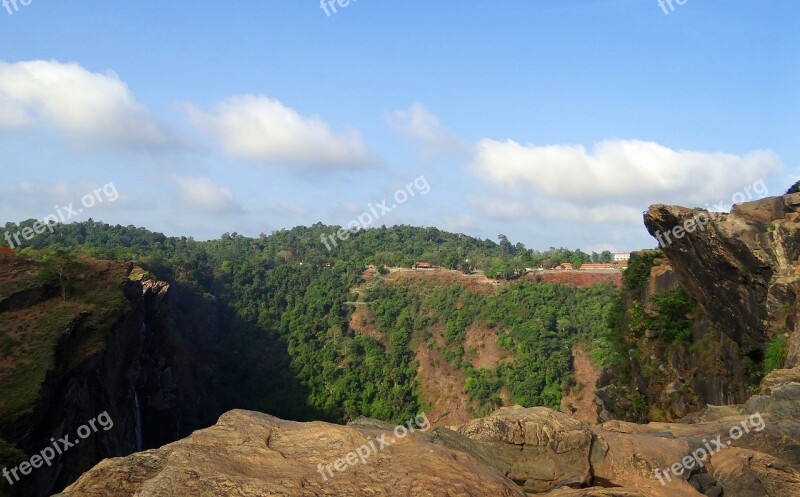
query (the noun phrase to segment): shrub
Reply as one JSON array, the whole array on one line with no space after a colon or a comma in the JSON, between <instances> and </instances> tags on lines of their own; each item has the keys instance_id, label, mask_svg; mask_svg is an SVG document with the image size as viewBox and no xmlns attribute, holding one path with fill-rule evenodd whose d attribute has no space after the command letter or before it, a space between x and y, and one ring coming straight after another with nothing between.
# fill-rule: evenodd
<instances>
[{"instance_id":1,"label":"shrub","mask_svg":"<svg viewBox=\"0 0 800 497\"><path fill-rule=\"evenodd\" d=\"M655 251L649 251L642 254L636 254L630 259L628 267L623 274L623 281L625 289L631 294L636 296L640 295L649 277L651 269L655 264L656 259L663 257L662 251Z\"/></svg>"},{"instance_id":2,"label":"shrub","mask_svg":"<svg viewBox=\"0 0 800 497\"><path fill-rule=\"evenodd\" d=\"M663 339L670 340L676 345L682 343L687 344L691 341L690 320L689 316L696 307L696 303L684 292L682 288L679 287L671 291L657 295L652 299L658 313L657 322L657 326Z\"/></svg>"}]
</instances>

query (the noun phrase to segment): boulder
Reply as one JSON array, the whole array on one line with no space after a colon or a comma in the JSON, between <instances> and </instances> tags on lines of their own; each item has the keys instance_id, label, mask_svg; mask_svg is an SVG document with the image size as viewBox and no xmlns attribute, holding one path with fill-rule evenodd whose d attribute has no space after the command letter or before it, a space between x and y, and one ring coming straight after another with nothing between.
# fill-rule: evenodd
<instances>
[{"instance_id":1,"label":"boulder","mask_svg":"<svg viewBox=\"0 0 800 497\"><path fill-rule=\"evenodd\" d=\"M471 456L427 441L414 433L398 439L393 432L375 428L344 427L320 422L302 423L283 421L265 414L237 410L224 414L215 426L194 433L187 438L158 449L137 453L128 457L105 460L64 491L59 497L215 497L231 495L242 497L287 496L424 496L525 497L521 490L491 467L479 463ZM355 456L357 448L370 447L370 440L378 449L363 461ZM392 445L381 448L378 440L382 437Z\"/></svg>"},{"instance_id":2,"label":"boulder","mask_svg":"<svg viewBox=\"0 0 800 497\"><path fill-rule=\"evenodd\" d=\"M455 431L473 441L467 449L483 462L492 466L521 486L527 492L542 492L559 487L581 487L591 484L591 469L589 461L592 439L592 433L586 424L576 420L565 414L544 407L526 408L517 406L498 410L487 417L471 421L459 427Z\"/></svg>"}]
</instances>

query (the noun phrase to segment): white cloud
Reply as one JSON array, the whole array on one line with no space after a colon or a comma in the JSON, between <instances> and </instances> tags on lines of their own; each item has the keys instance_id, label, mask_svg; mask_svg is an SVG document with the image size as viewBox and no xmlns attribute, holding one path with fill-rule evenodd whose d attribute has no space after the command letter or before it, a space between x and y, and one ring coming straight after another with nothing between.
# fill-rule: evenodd
<instances>
[{"instance_id":1,"label":"white cloud","mask_svg":"<svg viewBox=\"0 0 800 497\"><path fill-rule=\"evenodd\" d=\"M22 105L0 92L0 132L12 131L30 126L34 122Z\"/></svg>"},{"instance_id":2,"label":"white cloud","mask_svg":"<svg viewBox=\"0 0 800 497\"><path fill-rule=\"evenodd\" d=\"M581 222L596 224L617 223L642 225L643 219L642 208L633 207L610 202L587 206L571 204L572 203L551 201L534 205L531 210L533 217L549 220L558 221Z\"/></svg>"},{"instance_id":3,"label":"white cloud","mask_svg":"<svg viewBox=\"0 0 800 497\"><path fill-rule=\"evenodd\" d=\"M472 206L479 209L488 217L495 220L509 220L526 218L532 216L532 211L531 207L522 201L507 198L489 197L470 197L466 198Z\"/></svg>"},{"instance_id":4,"label":"white cloud","mask_svg":"<svg viewBox=\"0 0 800 497\"><path fill-rule=\"evenodd\" d=\"M653 203L675 203L692 207L720 201L745 188L780 171L782 167L780 156L771 151L760 150L741 155L713 152L674 150L656 143L633 140L610 140L597 143L590 152L582 146L564 145L539 146L523 145L511 140L503 142L485 139L478 143L471 168L474 174L503 192L492 199L483 199L472 203L490 217L498 219L520 219L526 217L580 222L641 224L643 210Z\"/></svg>"},{"instance_id":5,"label":"white cloud","mask_svg":"<svg viewBox=\"0 0 800 497\"><path fill-rule=\"evenodd\" d=\"M173 179L178 187L180 198L187 207L194 209L202 213L211 214L234 214L241 213L242 209L232 192L226 188L216 186L212 181L207 178L199 177L185 177L175 175Z\"/></svg>"},{"instance_id":6,"label":"white cloud","mask_svg":"<svg viewBox=\"0 0 800 497\"><path fill-rule=\"evenodd\" d=\"M370 155L357 132L336 133L317 116L303 117L295 110L285 106L280 102L264 96L245 95L232 97L218 104L214 115L204 112L191 105L186 106L187 116L194 125L213 136L219 143L225 153L233 157L273 164L294 165L316 168L356 168L375 164L376 160Z\"/></svg>"},{"instance_id":7,"label":"white cloud","mask_svg":"<svg viewBox=\"0 0 800 497\"><path fill-rule=\"evenodd\" d=\"M580 205L573 203L550 199L544 199L528 198L524 200L508 196L490 196L488 197L468 197L469 203L491 219L498 221L529 220L534 222L551 221L564 221L568 222L602 224L609 223L632 224L642 224L642 209L618 204L613 202L603 203L592 205Z\"/></svg>"},{"instance_id":8,"label":"white cloud","mask_svg":"<svg viewBox=\"0 0 800 497\"><path fill-rule=\"evenodd\" d=\"M104 218L114 211L120 212L133 207L138 211L153 207L148 202L135 202L125 187L116 185L112 182L101 184L91 180L76 179L68 181L25 180L14 185L8 185L4 191L0 189L0 194L4 199L4 204L0 212L0 217L5 221L19 221L32 218L41 219L48 215L60 213L70 222L92 217L96 219Z\"/></svg>"},{"instance_id":9,"label":"white cloud","mask_svg":"<svg viewBox=\"0 0 800 497\"><path fill-rule=\"evenodd\" d=\"M422 144L426 155L456 151L465 148L464 144L441 124L438 118L431 110L421 103L413 103L407 110L396 110L384 113L384 120L395 133L404 138Z\"/></svg>"},{"instance_id":10,"label":"white cloud","mask_svg":"<svg viewBox=\"0 0 800 497\"><path fill-rule=\"evenodd\" d=\"M722 193L737 191L756 180L781 171L781 158L772 151L754 151L743 156L714 152L674 150L656 143L633 140L611 140L599 142L590 153L582 146L563 145L541 146L530 145L524 146L511 140L504 142L485 139L479 142L472 167L475 173L494 185L515 189L527 189L548 197L587 203L612 199L616 201L649 202L680 200L699 203L717 200Z\"/></svg>"},{"instance_id":11,"label":"white cloud","mask_svg":"<svg viewBox=\"0 0 800 497\"><path fill-rule=\"evenodd\" d=\"M144 106L137 102L125 83L114 73L93 73L76 64L65 64L54 61L35 60L12 63L0 61L0 131L19 130L38 124L55 128L62 132L79 148L161 149L179 146L181 141L168 127L158 121Z\"/></svg>"}]
</instances>

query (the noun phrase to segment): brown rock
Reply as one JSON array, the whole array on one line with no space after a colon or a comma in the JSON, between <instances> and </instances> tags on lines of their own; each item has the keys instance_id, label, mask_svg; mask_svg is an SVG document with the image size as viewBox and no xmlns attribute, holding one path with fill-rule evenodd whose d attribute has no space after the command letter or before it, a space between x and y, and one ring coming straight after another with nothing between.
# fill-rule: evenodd
<instances>
[{"instance_id":1,"label":"brown rock","mask_svg":"<svg viewBox=\"0 0 800 497\"><path fill-rule=\"evenodd\" d=\"M474 420L460 427L456 431L477 443L470 451L484 462L494 467L528 491L543 492L560 486L581 487L591 483L591 470L589 462L592 435L587 425L564 414L544 407L526 408L517 406L498 410L488 417Z\"/></svg>"},{"instance_id":2,"label":"brown rock","mask_svg":"<svg viewBox=\"0 0 800 497\"><path fill-rule=\"evenodd\" d=\"M731 448L719 452L711 457L710 471L723 491L723 495L734 495L738 497L781 497L800 496L800 473L797 469L774 457L745 449Z\"/></svg>"},{"instance_id":3,"label":"brown rock","mask_svg":"<svg viewBox=\"0 0 800 497\"><path fill-rule=\"evenodd\" d=\"M664 470L673 464L682 460L684 456L690 452L689 445L686 441L675 439L669 432L660 432L653 428L624 422L610 422L592 428L596 436L595 448L593 452L592 463L595 483L605 483L616 487L637 489L648 488L647 496L687 497L700 495L686 481L690 476L687 471L682 477L673 476L671 480L664 478L664 486L660 482L654 471Z\"/></svg>"},{"instance_id":4,"label":"brown rock","mask_svg":"<svg viewBox=\"0 0 800 497\"><path fill-rule=\"evenodd\" d=\"M222 416L215 426L195 433L186 439L155 450L138 453L128 457L105 460L64 491L59 497L217 497L231 495L242 497L287 496L470 496L525 497L516 486L493 469L479 463L470 456L427 441L414 433L399 440L386 430L338 426L322 423L300 423L283 421L268 415L245 411L232 411ZM343 472L332 468L333 476L324 481L317 467L331 464L364 445L382 435L395 443L352 465L342 461Z\"/></svg>"}]
</instances>

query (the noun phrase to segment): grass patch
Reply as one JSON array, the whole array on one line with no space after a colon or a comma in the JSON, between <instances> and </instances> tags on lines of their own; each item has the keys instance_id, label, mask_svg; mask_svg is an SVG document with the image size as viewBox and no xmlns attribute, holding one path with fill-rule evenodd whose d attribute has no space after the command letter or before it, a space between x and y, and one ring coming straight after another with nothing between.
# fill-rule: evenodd
<instances>
[{"instance_id":1,"label":"grass patch","mask_svg":"<svg viewBox=\"0 0 800 497\"><path fill-rule=\"evenodd\" d=\"M764 373L766 374L776 369L780 369L784 367L788 351L788 341L782 337L775 337L766 347L764 359Z\"/></svg>"},{"instance_id":2,"label":"grass patch","mask_svg":"<svg viewBox=\"0 0 800 497\"><path fill-rule=\"evenodd\" d=\"M30 309L17 312L0 314L0 329L6 330L3 336L10 335L15 328L22 327L22 331L4 341L17 341L13 349L14 358L9 367L0 369L0 391L4 392L0 400L0 419L16 419L32 412L47 372L54 368L54 359L55 347L64 330L78 315L78 310L68 304L60 303L56 305L45 303L35 307L35 313Z\"/></svg>"},{"instance_id":3,"label":"grass patch","mask_svg":"<svg viewBox=\"0 0 800 497\"><path fill-rule=\"evenodd\" d=\"M65 301L60 296L26 308L0 314L0 414L0 420L12 421L30 413L35 409L42 385L48 373L56 369L68 372L105 348L107 334L126 311L129 305L120 285L125 274L115 266L93 261L83 261L75 267L70 291ZM14 274L6 273L3 278L7 288L23 288L42 283L42 276L35 272L33 263ZM56 347L69 326L75 322L79 323L73 331L75 337L74 348L66 364L55 364Z\"/></svg>"}]
</instances>

